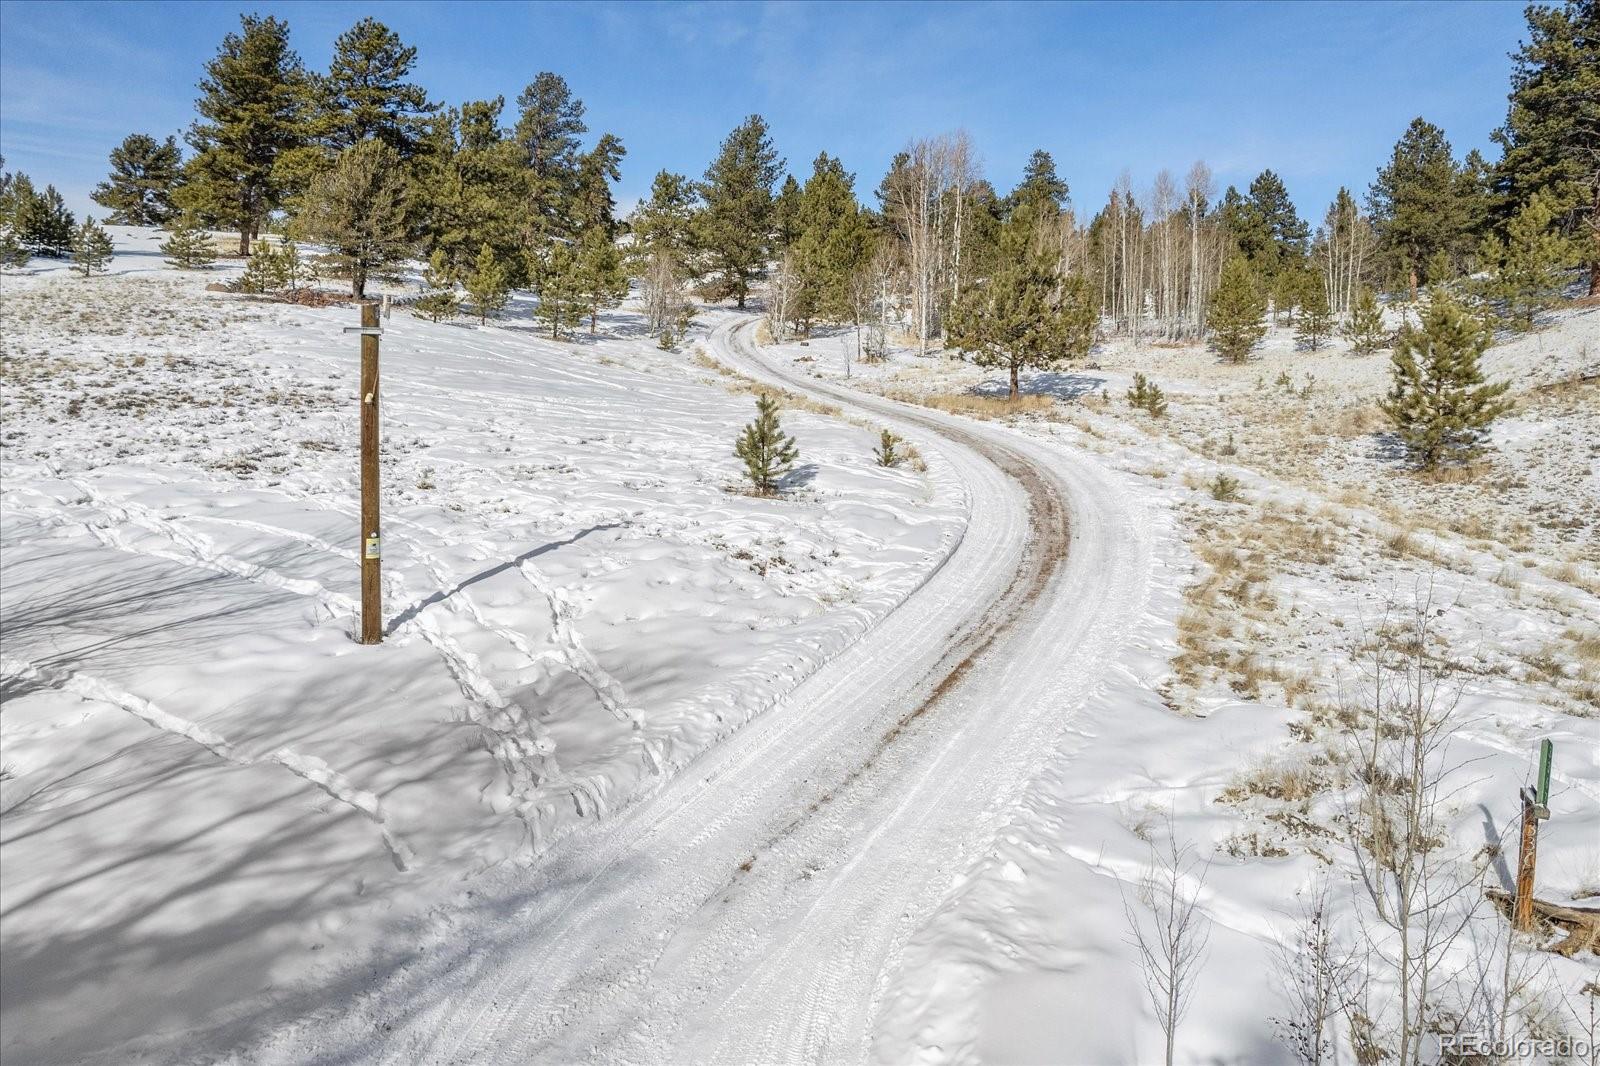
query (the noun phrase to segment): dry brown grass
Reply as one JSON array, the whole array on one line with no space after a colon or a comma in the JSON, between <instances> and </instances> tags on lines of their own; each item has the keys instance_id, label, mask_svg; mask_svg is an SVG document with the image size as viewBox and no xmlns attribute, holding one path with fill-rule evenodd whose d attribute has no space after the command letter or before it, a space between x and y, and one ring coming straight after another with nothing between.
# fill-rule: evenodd
<instances>
[{"instance_id":1,"label":"dry brown grass","mask_svg":"<svg viewBox=\"0 0 1600 1066\"><path fill-rule=\"evenodd\" d=\"M949 413L988 419L1001 419L1031 414L1044 414L1052 411L1056 405L1050 397L1024 394L1014 398L984 396L972 393L919 393L906 390L892 390L885 394L892 399L929 407Z\"/></svg>"},{"instance_id":2,"label":"dry brown grass","mask_svg":"<svg viewBox=\"0 0 1600 1066\"><path fill-rule=\"evenodd\" d=\"M812 399L775 386L764 384L746 376L718 361L698 346L691 355L691 361L696 365L719 374L724 379L723 385L731 394L772 395L779 398L783 406L792 410L799 410L830 417L843 417L843 412L839 407Z\"/></svg>"}]
</instances>

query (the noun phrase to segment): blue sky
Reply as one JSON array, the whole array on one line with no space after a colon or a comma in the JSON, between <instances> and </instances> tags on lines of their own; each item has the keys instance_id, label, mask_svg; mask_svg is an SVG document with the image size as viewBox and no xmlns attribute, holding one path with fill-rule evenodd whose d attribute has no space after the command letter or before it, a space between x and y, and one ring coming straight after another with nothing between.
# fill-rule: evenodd
<instances>
[{"instance_id":1,"label":"blue sky","mask_svg":"<svg viewBox=\"0 0 1600 1066\"><path fill-rule=\"evenodd\" d=\"M505 94L509 102L541 69L561 73L587 105L590 130L616 132L628 147L620 200L642 196L661 167L699 175L727 131L750 111L765 114L791 170L803 179L819 150L842 157L866 200L891 157L910 138L965 127L974 137L986 174L1002 192L1014 184L1031 149L1052 152L1081 212L1095 209L1125 167L1141 188L1164 166L1180 177L1196 158L1209 162L1222 188L1270 167L1283 176L1302 213L1316 220L1341 183L1362 192L1410 119L1420 114L1443 127L1459 154L1478 146L1494 159L1489 133L1503 120L1511 52L1524 32L1520 3L769 4L277 3L52 3L0 1L0 150L9 168L59 186L75 210L93 209L87 193L105 173L107 152L128 132L178 133L189 123L201 66L245 10L287 18L294 46L310 67L325 68L336 35L366 13L379 17L420 50L416 79L445 103Z\"/></svg>"}]
</instances>

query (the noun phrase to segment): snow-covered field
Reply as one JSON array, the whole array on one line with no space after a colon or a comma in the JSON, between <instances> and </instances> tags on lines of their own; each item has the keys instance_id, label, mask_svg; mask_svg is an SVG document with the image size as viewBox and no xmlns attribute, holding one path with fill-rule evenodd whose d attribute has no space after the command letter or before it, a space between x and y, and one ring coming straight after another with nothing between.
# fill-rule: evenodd
<instances>
[{"instance_id":1,"label":"snow-covered field","mask_svg":"<svg viewBox=\"0 0 1600 1066\"><path fill-rule=\"evenodd\" d=\"M3 278L4 412L4 1041L8 1062L122 1060L126 1040L159 1048L187 1029L218 1027L221 1045L249 1036L258 1019L335 996L324 977L409 952L385 932L394 920L470 893L473 875L498 864L527 862L575 824L623 804L748 719L865 631L922 581L962 535L964 503L926 474L873 466L871 429L796 410L783 417L804 451L790 491L775 501L745 494L730 443L754 404L686 355L658 351L625 313L603 321L605 339L552 344L522 317L497 326L436 325L396 310L383 337L386 643L367 649L351 641L356 597L356 346L353 308L311 309L202 291L224 271L185 276L161 268L150 233L122 231L111 275L87 280L47 267Z\"/></svg>"},{"instance_id":2,"label":"snow-covered field","mask_svg":"<svg viewBox=\"0 0 1600 1066\"><path fill-rule=\"evenodd\" d=\"M1364 657L1423 596L1439 654L1461 665L1446 816L1453 846L1507 879L1518 794L1541 736L1557 741L1551 818L1541 830L1540 896L1594 902L1600 879L1600 308L1561 311L1543 331L1495 346L1485 368L1513 380L1520 407L1496 428L1495 451L1465 476L1424 480L1399 466L1373 413L1388 357L1295 352L1285 330L1242 368L1195 348L1103 344L1086 367L1023 379L1035 401L1020 415L989 404L1002 378L939 356L844 367L848 333L758 349L748 317L707 311L679 353L660 352L628 311L603 316L597 338L542 339L521 304L500 324L432 324L397 309L383 335L386 643L354 644L356 561L354 309L300 307L203 290L228 270L185 276L162 268L152 233L122 230L111 276L85 280L45 266L0 280L4 418L0 550L4 619L0 1049L8 1061L800 1061L1149 1063L1164 1051L1128 935L1155 849L1176 838L1206 864L1193 889L1213 930L1178 1046L1182 1063L1289 1062L1274 1020L1288 1012L1273 958L1310 883L1324 876L1346 920L1363 908L1341 837L1337 754ZM730 448L756 379L782 386L803 462L779 500L746 495ZM1455 976L1500 972L1505 923L1484 907L1450 957ZM1539 972L1524 994L1561 1015L1596 964L1528 953ZM1170 395L1167 419L1130 411L1121 395L1138 369ZM880 425L910 438L927 469L872 465ZM985 421L886 401L882 395L1000 417Z\"/></svg>"}]
</instances>

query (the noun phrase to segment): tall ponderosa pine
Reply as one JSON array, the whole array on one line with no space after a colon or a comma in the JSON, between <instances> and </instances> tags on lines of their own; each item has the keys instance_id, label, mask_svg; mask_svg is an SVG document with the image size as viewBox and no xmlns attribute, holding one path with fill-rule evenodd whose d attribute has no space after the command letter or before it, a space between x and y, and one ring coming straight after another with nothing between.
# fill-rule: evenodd
<instances>
[{"instance_id":1,"label":"tall ponderosa pine","mask_svg":"<svg viewBox=\"0 0 1600 1066\"><path fill-rule=\"evenodd\" d=\"M844 170L842 163L822 152L814 162L813 170L800 195L795 223L796 233L790 246L798 287L790 319L806 333L814 319L836 322L850 321L854 315L853 283L868 254L870 235L853 190L853 176Z\"/></svg>"},{"instance_id":2,"label":"tall ponderosa pine","mask_svg":"<svg viewBox=\"0 0 1600 1066\"><path fill-rule=\"evenodd\" d=\"M592 230L602 231L608 241L614 239L622 227L614 215L616 206L612 185L621 179L621 164L627 152L619 138L607 132L599 138L594 147L579 157L572 200L568 215L571 232L580 240Z\"/></svg>"},{"instance_id":3,"label":"tall ponderosa pine","mask_svg":"<svg viewBox=\"0 0 1600 1066\"><path fill-rule=\"evenodd\" d=\"M800 183L793 174L788 174L774 200L773 211L773 251L780 252L787 250L799 235L801 227L800 214L803 191Z\"/></svg>"},{"instance_id":4,"label":"tall ponderosa pine","mask_svg":"<svg viewBox=\"0 0 1600 1066\"><path fill-rule=\"evenodd\" d=\"M1002 236L1001 266L987 279L970 287L951 311L949 323L950 343L971 355L979 366L1007 368L1009 378L1009 396L1015 398L1019 392L1019 370L1026 368L1048 369L1067 359L1084 356L1093 343L1097 318L1086 281L1079 274L1062 275L1057 257L1031 240L1033 227L1030 219L1013 217Z\"/></svg>"},{"instance_id":5,"label":"tall ponderosa pine","mask_svg":"<svg viewBox=\"0 0 1600 1066\"><path fill-rule=\"evenodd\" d=\"M1356 353L1363 355L1372 353L1386 346L1387 339L1381 308L1372 289L1363 284L1356 293L1348 320L1341 331Z\"/></svg>"},{"instance_id":6,"label":"tall ponderosa pine","mask_svg":"<svg viewBox=\"0 0 1600 1066\"><path fill-rule=\"evenodd\" d=\"M757 398L757 418L745 427L735 443L734 455L744 462L746 475L758 493L769 496L776 492L782 479L791 472L798 453L795 437L784 435L778 416L779 404L774 397L762 392Z\"/></svg>"},{"instance_id":7,"label":"tall ponderosa pine","mask_svg":"<svg viewBox=\"0 0 1600 1066\"><path fill-rule=\"evenodd\" d=\"M761 115L751 115L723 141L718 155L708 169L699 190L706 205L698 220L696 244L706 257L705 267L714 275L707 292L712 299L734 298L743 309L753 280L761 273L769 254L774 222L773 186L783 166L772 144L767 125Z\"/></svg>"},{"instance_id":8,"label":"tall ponderosa pine","mask_svg":"<svg viewBox=\"0 0 1600 1066\"><path fill-rule=\"evenodd\" d=\"M201 117L191 127L187 137L196 154L185 167L186 180L177 197L181 207L197 212L203 221L238 229L240 255L250 254L250 244L271 211L280 205L286 187L276 167L280 157L305 143L304 109L308 82L299 57L289 47L287 23L273 17L241 16L242 32L227 34L216 57L207 63L196 110Z\"/></svg>"},{"instance_id":9,"label":"tall ponderosa pine","mask_svg":"<svg viewBox=\"0 0 1600 1066\"><path fill-rule=\"evenodd\" d=\"M526 210L524 152L499 125L504 101L500 98L471 102L433 117L423 148L413 162L414 213L420 217L425 251L443 250L452 274L462 278L473 270L482 247L488 243L500 264L517 264L512 280L523 280L523 217Z\"/></svg>"},{"instance_id":10,"label":"tall ponderosa pine","mask_svg":"<svg viewBox=\"0 0 1600 1066\"><path fill-rule=\"evenodd\" d=\"M91 194L93 200L110 211L106 221L115 225L164 226L176 213L172 197L181 180L181 155L175 138L170 136L162 143L145 134L136 133L129 136L110 153L111 174Z\"/></svg>"},{"instance_id":11,"label":"tall ponderosa pine","mask_svg":"<svg viewBox=\"0 0 1600 1066\"><path fill-rule=\"evenodd\" d=\"M105 271L113 255L113 244L108 234L92 217L87 216L75 232L71 246L71 252L74 268L87 277Z\"/></svg>"},{"instance_id":12,"label":"tall ponderosa pine","mask_svg":"<svg viewBox=\"0 0 1600 1066\"><path fill-rule=\"evenodd\" d=\"M1431 469L1448 460L1468 458L1479 449L1493 420L1513 405L1502 398L1509 384L1485 382L1478 360L1492 339L1489 330L1445 293L1434 294L1421 314L1421 328L1405 327L1400 332L1393 357L1393 386L1380 406L1390 418L1404 447L1417 463Z\"/></svg>"},{"instance_id":13,"label":"tall ponderosa pine","mask_svg":"<svg viewBox=\"0 0 1600 1066\"><path fill-rule=\"evenodd\" d=\"M1414 297L1419 285L1450 279L1430 277L1427 269L1440 253L1458 253L1467 237L1467 206L1463 201L1458 169L1443 131L1419 117L1414 119L1393 150L1390 162L1380 170L1367 198L1380 249L1395 276L1404 279Z\"/></svg>"},{"instance_id":14,"label":"tall ponderosa pine","mask_svg":"<svg viewBox=\"0 0 1600 1066\"><path fill-rule=\"evenodd\" d=\"M1208 310L1207 323L1211 331L1211 345L1225 360L1241 364L1267 333L1266 321L1267 300L1247 261L1237 254L1225 264Z\"/></svg>"},{"instance_id":15,"label":"tall ponderosa pine","mask_svg":"<svg viewBox=\"0 0 1600 1066\"><path fill-rule=\"evenodd\" d=\"M407 225L407 184L398 153L383 140L367 140L341 153L333 167L313 180L296 221L296 228L307 237L328 246L341 267L350 273L352 296L363 299L368 278L406 257L413 245Z\"/></svg>"},{"instance_id":16,"label":"tall ponderosa pine","mask_svg":"<svg viewBox=\"0 0 1600 1066\"><path fill-rule=\"evenodd\" d=\"M1332 331L1333 315L1322 279L1314 274L1304 273L1300 298L1300 310L1296 330L1296 341L1308 350L1317 351L1326 343Z\"/></svg>"},{"instance_id":17,"label":"tall ponderosa pine","mask_svg":"<svg viewBox=\"0 0 1600 1066\"><path fill-rule=\"evenodd\" d=\"M1305 256L1308 237L1308 225L1299 217L1282 180L1272 170L1265 170L1251 182L1247 195L1235 203L1231 221L1232 235L1240 251L1260 278L1272 285L1283 273L1293 273Z\"/></svg>"},{"instance_id":18,"label":"tall ponderosa pine","mask_svg":"<svg viewBox=\"0 0 1600 1066\"><path fill-rule=\"evenodd\" d=\"M1022 180L1007 198L1006 207L1008 215L1024 204L1033 207L1037 215L1056 214L1065 208L1069 197L1068 184L1058 176L1053 158L1049 152L1042 149L1035 149L1025 167Z\"/></svg>"},{"instance_id":19,"label":"tall ponderosa pine","mask_svg":"<svg viewBox=\"0 0 1600 1066\"><path fill-rule=\"evenodd\" d=\"M210 266L217 256L210 233L198 225L193 216L185 215L180 217L167 240L160 245L160 249L167 258L167 263L179 269L186 270L202 269Z\"/></svg>"},{"instance_id":20,"label":"tall ponderosa pine","mask_svg":"<svg viewBox=\"0 0 1600 1066\"><path fill-rule=\"evenodd\" d=\"M509 293L508 272L496 256L493 248L486 243L481 246L472 271L466 278L464 285L468 295L467 306L470 312L478 317L481 323L486 323L488 317L499 312L506 304Z\"/></svg>"},{"instance_id":21,"label":"tall ponderosa pine","mask_svg":"<svg viewBox=\"0 0 1600 1066\"><path fill-rule=\"evenodd\" d=\"M542 255L545 243L554 238L573 236L572 206L578 185L581 137L587 130L584 104L573 95L564 77L550 72L540 72L518 97L519 117L512 137L520 149L525 170L524 247L530 255Z\"/></svg>"},{"instance_id":22,"label":"tall ponderosa pine","mask_svg":"<svg viewBox=\"0 0 1600 1066\"><path fill-rule=\"evenodd\" d=\"M1507 224L1505 240L1491 238L1485 241L1482 257L1493 274L1489 287L1490 293L1504 299L1508 319L1519 330L1531 329L1537 311L1553 305L1559 298L1564 279L1563 270L1574 257L1574 247L1556 228L1556 205L1553 195L1539 189Z\"/></svg>"},{"instance_id":23,"label":"tall ponderosa pine","mask_svg":"<svg viewBox=\"0 0 1600 1066\"><path fill-rule=\"evenodd\" d=\"M1496 184L1510 214L1541 190L1549 195L1567 236L1581 238L1590 272L1589 294L1600 295L1600 58L1600 4L1592 0L1572 0L1558 7L1535 4L1526 7L1529 36L1516 55L1506 124L1493 136L1504 152L1495 169Z\"/></svg>"},{"instance_id":24,"label":"tall ponderosa pine","mask_svg":"<svg viewBox=\"0 0 1600 1066\"><path fill-rule=\"evenodd\" d=\"M429 117L439 106L428 101L424 88L407 81L417 58L417 48L405 45L394 31L372 17L365 17L338 37L327 76L316 78L317 115L315 121L317 138L337 153L373 138L382 141L404 159L415 154Z\"/></svg>"}]
</instances>

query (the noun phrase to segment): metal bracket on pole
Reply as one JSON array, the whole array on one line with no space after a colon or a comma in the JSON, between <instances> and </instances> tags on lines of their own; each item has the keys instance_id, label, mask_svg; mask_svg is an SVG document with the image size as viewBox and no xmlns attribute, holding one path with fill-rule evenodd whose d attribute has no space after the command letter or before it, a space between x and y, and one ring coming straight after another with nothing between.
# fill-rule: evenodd
<instances>
[{"instance_id":1,"label":"metal bracket on pole","mask_svg":"<svg viewBox=\"0 0 1600 1066\"><path fill-rule=\"evenodd\" d=\"M343 332L347 334L359 334L365 336L380 336L385 332L381 326L379 327L344 327Z\"/></svg>"}]
</instances>

